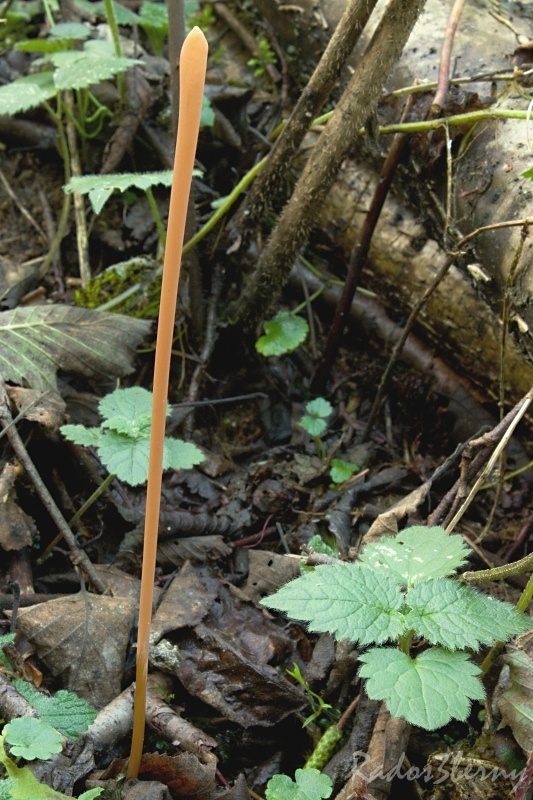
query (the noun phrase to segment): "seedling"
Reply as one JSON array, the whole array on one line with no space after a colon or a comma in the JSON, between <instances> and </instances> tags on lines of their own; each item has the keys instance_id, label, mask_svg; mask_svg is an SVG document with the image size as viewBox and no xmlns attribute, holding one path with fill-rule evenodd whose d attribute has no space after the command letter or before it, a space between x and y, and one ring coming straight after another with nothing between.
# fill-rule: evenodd
<instances>
[{"instance_id":1,"label":"seedling","mask_svg":"<svg viewBox=\"0 0 533 800\"><path fill-rule=\"evenodd\" d=\"M317 721L324 712L332 708L331 704L326 703L320 695L313 691L303 676L298 665L294 662L292 670L287 669L287 674L297 681L302 687L307 696L310 707L311 705L312 714L306 718L301 727L305 727Z\"/></svg>"},{"instance_id":2,"label":"seedling","mask_svg":"<svg viewBox=\"0 0 533 800\"><path fill-rule=\"evenodd\" d=\"M353 474L354 474L360 470L360 468L357 464L340 459L334 459L331 461L329 473L331 479L334 484L342 484L351 478Z\"/></svg>"},{"instance_id":3,"label":"seedling","mask_svg":"<svg viewBox=\"0 0 533 800\"><path fill-rule=\"evenodd\" d=\"M313 437L318 456L323 460L325 457L325 451L321 436L327 431L327 419L333 413L333 408L329 402L324 398L320 397L308 402L305 406L306 413L302 416L299 425L308 433Z\"/></svg>"},{"instance_id":4,"label":"seedling","mask_svg":"<svg viewBox=\"0 0 533 800\"><path fill-rule=\"evenodd\" d=\"M264 321L265 334L256 341L256 349L262 356L279 356L294 351L304 342L308 334L309 328L308 323L301 317L294 313L283 311L277 314L270 320Z\"/></svg>"},{"instance_id":5,"label":"seedling","mask_svg":"<svg viewBox=\"0 0 533 800\"><path fill-rule=\"evenodd\" d=\"M60 429L64 436L76 444L95 447L100 459L111 475L111 479L115 476L131 486L135 486L145 483L148 477L149 442L152 419L152 393L140 386L116 390L105 396L99 403L99 412L103 419L100 427L88 428L82 425L65 425ZM203 454L194 444L166 436L164 446L163 469L189 469L205 460ZM167 404L166 415L170 415L170 409Z\"/></svg>"},{"instance_id":6,"label":"seedling","mask_svg":"<svg viewBox=\"0 0 533 800\"><path fill-rule=\"evenodd\" d=\"M264 36L260 36L257 43L258 44L258 48L253 57L248 60L247 64L254 69L253 73L255 77L260 77L264 75L268 66L274 64L276 60L275 54L270 45L268 39Z\"/></svg>"},{"instance_id":7,"label":"seedling","mask_svg":"<svg viewBox=\"0 0 533 800\"><path fill-rule=\"evenodd\" d=\"M447 535L441 527L428 528L416 526L364 548L359 562L320 566L287 584L272 596L261 601L266 607L286 612L292 618L305 621L312 632L328 632L340 639L346 638L362 646L375 644L361 656L361 678L367 678L366 691L371 699L384 700L391 714L427 730L439 729L453 719L466 720L473 700L482 700L484 696L479 667L471 661L467 650L476 650L482 645L506 640L531 628L531 620L510 604L493 599L451 577L466 561L469 551L459 535ZM410 653L414 644L430 645L417 655ZM397 647L385 646L395 640Z\"/></svg>"}]
</instances>

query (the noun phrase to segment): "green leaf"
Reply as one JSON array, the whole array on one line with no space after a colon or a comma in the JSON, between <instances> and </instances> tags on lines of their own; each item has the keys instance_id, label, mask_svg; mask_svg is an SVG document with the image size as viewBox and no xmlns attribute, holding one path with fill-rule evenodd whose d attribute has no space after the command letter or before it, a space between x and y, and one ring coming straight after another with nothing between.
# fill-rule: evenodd
<instances>
[{"instance_id":1,"label":"green leaf","mask_svg":"<svg viewBox=\"0 0 533 800\"><path fill-rule=\"evenodd\" d=\"M103 787L96 787L87 791L78 796L78 800L93 800L97 797L104 792Z\"/></svg>"},{"instance_id":2,"label":"green leaf","mask_svg":"<svg viewBox=\"0 0 533 800\"><path fill-rule=\"evenodd\" d=\"M202 105L200 123L200 128L209 127L213 127L215 120L215 115L212 106L211 102L208 97L204 94L202 101Z\"/></svg>"},{"instance_id":3,"label":"green leaf","mask_svg":"<svg viewBox=\"0 0 533 800\"><path fill-rule=\"evenodd\" d=\"M46 760L52 755L62 751L64 740L63 736L49 724L33 717L21 717L13 720L4 727L5 741L11 745L11 753L16 756L31 760L39 759Z\"/></svg>"},{"instance_id":4,"label":"green leaf","mask_svg":"<svg viewBox=\"0 0 533 800\"><path fill-rule=\"evenodd\" d=\"M0 780L0 800L12 800L13 796L11 791L14 787L16 782L13 778L6 779Z\"/></svg>"},{"instance_id":5,"label":"green leaf","mask_svg":"<svg viewBox=\"0 0 533 800\"><path fill-rule=\"evenodd\" d=\"M0 88L0 105L1 113L7 115L14 115L38 106L56 95L58 90L54 83L52 72L43 72L19 78Z\"/></svg>"},{"instance_id":6,"label":"green leaf","mask_svg":"<svg viewBox=\"0 0 533 800\"><path fill-rule=\"evenodd\" d=\"M51 28L49 34L52 39L67 41L88 39L91 35L91 30L86 24L75 22L57 23Z\"/></svg>"},{"instance_id":7,"label":"green leaf","mask_svg":"<svg viewBox=\"0 0 533 800\"><path fill-rule=\"evenodd\" d=\"M411 586L433 578L444 577L451 574L464 564L470 552L459 535L447 535L443 528L435 527L414 526L398 533L396 537L384 537L377 543L367 544L361 555L361 561L374 569L383 569L400 583Z\"/></svg>"},{"instance_id":8,"label":"green leaf","mask_svg":"<svg viewBox=\"0 0 533 800\"><path fill-rule=\"evenodd\" d=\"M141 173L129 173L109 175L88 175L72 178L64 187L65 192L78 192L89 195L89 199L96 214L100 213L106 202L115 190L124 192L131 188L135 188L144 191L156 185L162 185L170 187L172 183L173 174L172 170Z\"/></svg>"},{"instance_id":9,"label":"green leaf","mask_svg":"<svg viewBox=\"0 0 533 800\"><path fill-rule=\"evenodd\" d=\"M97 447L100 443L103 435L104 435L100 428L86 428L85 426L78 424L68 424L61 426L60 431L68 440L78 445L88 447L92 446Z\"/></svg>"},{"instance_id":10,"label":"green leaf","mask_svg":"<svg viewBox=\"0 0 533 800\"><path fill-rule=\"evenodd\" d=\"M139 60L102 53L96 48L88 47L89 41L84 50L80 51L69 50L50 54L48 58L57 68L53 75L54 84L58 90L86 88L101 81L110 79L117 74L125 71L130 67L141 62Z\"/></svg>"},{"instance_id":11,"label":"green leaf","mask_svg":"<svg viewBox=\"0 0 533 800\"><path fill-rule=\"evenodd\" d=\"M6 381L36 389L57 391L56 373L58 369L93 379L123 376L131 372L134 352L150 328L150 322L120 315L66 306L53 305L49 306L27 306L0 313L0 373Z\"/></svg>"},{"instance_id":12,"label":"green leaf","mask_svg":"<svg viewBox=\"0 0 533 800\"><path fill-rule=\"evenodd\" d=\"M405 600L400 587L367 567L359 564L320 565L311 573L307 573L288 583L273 595L260 601L266 607L286 612L291 618L308 622L309 631L326 632L363 644L382 642L396 637L406 631L404 617L400 612Z\"/></svg>"},{"instance_id":13,"label":"green leaf","mask_svg":"<svg viewBox=\"0 0 533 800\"><path fill-rule=\"evenodd\" d=\"M407 627L434 644L441 644L452 650L469 648L478 649L480 644L490 644L496 641L506 641L513 635L523 633L533 626L533 621L525 615L520 613L510 604L494 599L460 583L442 577L416 586L407 592L406 602L410 609L407 619Z\"/></svg>"},{"instance_id":14,"label":"green leaf","mask_svg":"<svg viewBox=\"0 0 533 800\"><path fill-rule=\"evenodd\" d=\"M314 768L296 769L295 782L288 775L274 775L268 782L265 794L267 800L319 800L330 797L333 788L331 779Z\"/></svg>"},{"instance_id":15,"label":"green leaf","mask_svg":"<svg viewBox=\"0 0 533 800\"><path fill-rule=\"evenodd\" d=\"M164 447L164 469L190 469L194 466L203 462L205 457L201 450L192 443L186 442L180 439L166 437Z\"/></svg>"},{"instance_id":16,"label":"green leaf","mask_svg":"<svg viewBox=\"0 0 533 800\"><path fill-rule=\"evenodd\" d=\"M99 402L98 407L100 415L105 419L110 419L116 416L131 418L133 420L137 419L146 415L151 415L152 409L153 396L151 392L142 387L131 387L127 388L117 389L103 397ZM170 415L170 409L167 404L166 416Z\"/></svg>"},{"instance_id":17,"label":"green leaf","mask_svg":"<svg viewBox=\"0 0 533 800\"><path fill-rule=\"evenodd\" d=\"M533 167L532 167L522 173L522 177L528 178L531 180L533 180Z\"/></svg>"},{"instance_id":18,"label":"green leaf","mask_svg":"<svg viewBox=\"0 0 533 800\"><path fill-rule=\"evenodd\" d=\"M102 432L101 438L97 449L99 457L110 473L116 474L118 478L132 486L136 486L146 482L148 473L149 447L149 438L134 441L128 436L107 430Z\"/></svg>"},{"instance_id":19,"label":"green leaf","mask_svg":"<svg viewBox=\"0 0 533 800\"><path fill-rule=\"evenodd\" d=\"M338 557L338 553L335 549L325 542L319 534L315 534L308 540L307 546L313 549L317 553L322 553L330 556L336 558Z\"/></svg>"},{"instance_id":20,"label":"green leaf","mask_svg":"<svg viewBox=\"0 0 533 800\"><path fill-rule=\"evenodd\" d=\"M281 311L274 318L268 321L264 322L265 334L257 340L255 346L257 351L264 356L279 356L293 351L304 341L308 333L309 327L307 322L302 318L289 312Z\"/></svg>"},{"instance_id":21,"label":"green leaf","mask_svg":"<svg viewBox=\"0 0 533 800\"><path fill-rule=\"evenodd\" d=\"M113 0L113 7L117 24L121 26L134 25L139 23L139 18L137 14L125 6ZM95 3L88 3L87 5L89 10L93 13L99 14L103 19L107 19L107 14L104 2L99 2Z\"/></svg>"},{"instance_id":22,"label":"green leaf","mask_svg":"<svg viewBox=\"0 0 533 800\"><path fill-rule=\"evenodd\" d=\"M408 722L428 730L434 730L445 725L452 719L465 720L469 713L472 700L481 700L485 697L483 687L478 677L481 670L469 660L466 653L450 652L441 648L430 648L413 659L401 651L390 648L373 648L358 658L363 664L360 670L361 677L367 678L366 689L368 696L375 700L384 700L391 715L405 718Z\"/></svg>"},{"instance_id":23,"label":"green leaf","mask_svg":"<svg viewBox=\"0 0 533 800\"><path fill-rule=\"evenodd\" d=\"M357 464L340 459L332 459L329 472L331 480L335 483L340 484L350 479L354 473L358 472L360 468Z\"/></svg>"},{"instance_id":24,"label":"green leaf","mask_svg":"<svg viewBox=\"0 0 533 800\"><path fill-rule=\"evenodd\" d=\"M157 30L167 31L169 22L167 6L163 3L150 2L152 0L145 0L141 6L140 15L140 20L139 24L143 27L150 27Z\"/></svg>"},{"instance_id":25,"label":"green leaf","mask_svg":"<svg viewBox=\"0 0 533 800\"><path fill-rule=\"evenodd\" d=\"M73 693L65 690L59 690L54 696L49 696L40 692L27 682L18 679L13 682L15 687L37 711L41 719L68 738L75 740L86 730L96 717L96 710L87 701Z\"/></svg>"}]
</instances>

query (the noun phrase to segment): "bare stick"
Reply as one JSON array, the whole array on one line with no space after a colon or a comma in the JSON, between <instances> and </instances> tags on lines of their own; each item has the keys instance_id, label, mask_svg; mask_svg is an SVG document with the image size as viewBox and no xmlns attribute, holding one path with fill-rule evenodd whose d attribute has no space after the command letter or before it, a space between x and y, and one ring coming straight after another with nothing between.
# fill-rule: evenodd
<instances>
[{"instance_id":1,"label":"bare stick","mask_svg":"<svg viewBox=\"0 0 533 800\"><path fill-rule=\"evenodd\" d=\"M446 99L449 86L450 76L450 63L453 43L459 20L463 10L464 4L464 0L455 0L454 4L450 13L442 47L439 68L438 84L437 89L430 111L431 116L439 116Z\"/></svg>"}]
</instances>

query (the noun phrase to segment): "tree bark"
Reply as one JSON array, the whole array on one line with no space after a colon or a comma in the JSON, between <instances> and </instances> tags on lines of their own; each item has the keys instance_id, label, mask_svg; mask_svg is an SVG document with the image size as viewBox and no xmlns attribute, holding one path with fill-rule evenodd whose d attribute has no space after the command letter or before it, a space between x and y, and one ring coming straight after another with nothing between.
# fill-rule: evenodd
<instances>
[{"instance_id":1,"label":"tree bark","mask_svg":"<svg viewBox=\"0 0 533 800\"><path fill-rule=\"evenodd\" d=\"M363 57L360 61L330 120L318 141L291 198L259 259L257 266L233 311L233 321L241 325L246 332L252 331L278 297L288 279L290 268L311 227L349 149L353 144L360 128L370 116L377 103L387 76L397 61L424 4L424 0L391 0Z\"/></svg>"}]
</instances>

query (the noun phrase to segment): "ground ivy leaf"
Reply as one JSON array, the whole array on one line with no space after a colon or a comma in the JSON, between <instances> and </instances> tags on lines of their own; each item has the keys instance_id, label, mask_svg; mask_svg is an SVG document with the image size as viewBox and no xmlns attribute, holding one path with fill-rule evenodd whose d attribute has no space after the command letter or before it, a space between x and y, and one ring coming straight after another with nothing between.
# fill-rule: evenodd
<instances>
[{"instance_id":1,"label":"ground ivy leaf","mask_svg":"<svg viewBox=\"0 0 533 800\"><path fill-rule=\"evenodd\" d=\"M256 342L256 350L264 356L277 356L291 352L297 348L304 341L307 336L309 328L308 323L302 317L283 311L270 320L264 322L265 335L261 336Z\"/></svg>"},{"instance_id":2,"label":"ground ivy leaf","mask_svg":"<svg viewBox=\"0 0 533 800\"><path fill-rule=\"evenodd\" d=\"M314 768L296 769L294 782L289 776L280 774L274 775L267 784L265 795L267 800L319 800L330 797L333 788L331 778Z\"/></svg>"},{"instance_id":3,"label":"ground ivy leaf","mask_svg":"<svg viewBox=\"0 0 533 800\"><path fill-rule=\"evenodd\" d=\"M440 578L414 587L407 592L406 602L410 609L407 619L408 626L432 643L441 644L450 649L478 648L480 644L490 644L496 641L506 641L513 635L525 632L533 626L531 619L520 613L510 604L494 599L458 582Z\"/></svg>"},{"instance_id":4,"label":"ground ivy leaf","mask_svg":"<svg viewBox=\"0 0 533 800\"><path fill-rule=\"evenodd\" d=\"M373 648L358 658L363 664L360 670L361 677L367 678L366 691L371 700L384 700L391 715L405 718L408 722L428 730L434 730L443 726L452 719L465 720L469 713L472 700L483 700L484 690L478 676L481 670L468 659L468 655L463 652L452 652L439 648L428 649L413 659L403 652L390 648Z\"/></svg>"},{"instance_id":5,"label":"ground ivy leaf","mask_svg":"<svg viewBox=\"0 0 533 800\"><path fill-rule=\"evenodd\" d=\"M18 679L13 682L15 687L37 711L41 719L68 738L76 740L80 734L86 730L96 717L96 710L87 701L73 693L66 690L60 690L53 696L46 695L36 689L26 681Z\"/></svg>"},{"instance_id":6,"label":"ground ivy leaf","mask_svg":"<svg viewBox=\"0 0 533 800\"><path fill-rule=\"evenodd\" d=\"M405 583L410 586L434 578L444 577L453 573L465 563L470 553L461 536L457 535L449 535L440 527L414 526L399 533L394 537L384 537L377 543L367 544L361 555L362 562L376 569L387 570L401 583Z\"/></svg>"},{"instance_id":7,"label":"ground ivy leaf","mask_svg":"<svg viewBox=\"0 0 533 800\"><path fill-rule=\"evenodd\" d=\"M307 621L309 630L316 632L326 632L364 644L384 642L406 631L404 617L400 612L404 599L400 587L367 567L359 564L320 565L312 573L308 573L288 583L273 595L260 601L266 607L286 612L291 618Z\"/></svg>"},{"instance_id":8,"label":"ground ivy leaf","mask_svg":"<svg viewBox=\"0 0 533 800\"><path fill-rule=\"evenodd\" d=\"M10 744L10 751L12 755L30 760L40 759L45 760L54 754L61 752L64 741L64 737L49 724L33 717L21 717L13 720L4 727L5 741Z\"/></svg>"}]
</instances>

